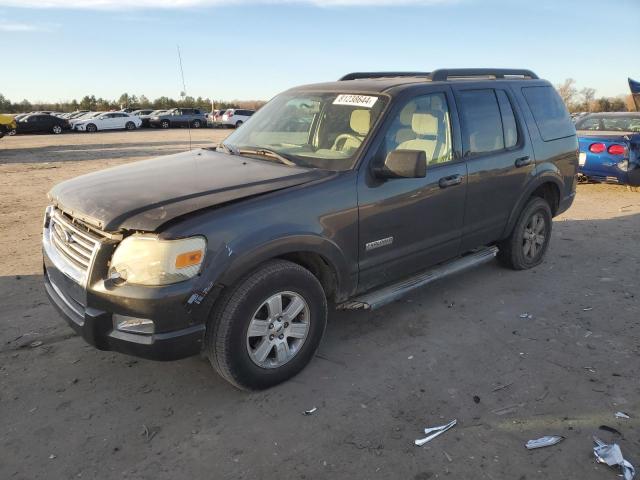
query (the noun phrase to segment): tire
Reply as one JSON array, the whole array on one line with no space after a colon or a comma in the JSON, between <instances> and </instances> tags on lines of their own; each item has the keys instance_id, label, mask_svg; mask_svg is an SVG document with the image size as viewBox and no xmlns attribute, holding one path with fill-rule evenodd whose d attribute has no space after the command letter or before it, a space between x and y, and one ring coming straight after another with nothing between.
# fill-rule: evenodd
<instances>
[{"instance_id":1,"label":"tire","mask_svg":"<svg viewBox=\"0 0 640 480\"><path fill-rule=\"evenodd\" d=\"M326 326L327 314L327 302L324 290L316 277L306 269L292 262L273 259L242 279L221 296L207 324L205 347L209 360L218 373L233 385L244 390L257 390L271 387L289 379L301 371L311 360L321 340ZM297 315L287 317L287 307L304 304ZM271 300L280 296L280 311L277 307L278 302L273 302L273 310ZM257 334L249 336L250 324ZM286 343L287 348L279 348Z\"/></svg>"},{"instance_id":2,"label":"tire","mask_svg":"<svg viewBox=\"0 0 640 480\"><path fill-rule=\"evenodd\" d=\"M97 126L94 124L91 123L86 126L86 132L93 133L97 132Z\"/></svg>"},{"instance_id":3,"label":"tire","mask_svg":"<svg viewBox=\"0 0 640 480\"><path fill-rule=\"evenodd\" d=\"M201 122L198 120L194 120L192 123L192 128L197 129L201 127Z\"/></svg>"},{"instance_id":4,"label":"tire","mask_svg":"<svg viewBox=\"0 0 640 480\"><path fill-rule=\"evenodd\" d=\"M521 270L533 268L542 262L549 245L552 228L552 216L551 209L547 201L539 197L532 197L523 209L509 237L499 243L498 259L505 266L515 270Z\"/></svg>"},{"instance_id":5,"label":"tire","mask_svg":"<svg viewBox=\"0 0 640 480\"><path fill-rule=\"evenodd\" d=\"M52 128L52 133L58 135L56 134L61 134L63 130L61 126L59 125L54 125Z\"/></svg>"},{"instance_id":6,"label":"tire","mask_svg":"<svg viewBox=\"0 0 640 480\"><path fill-rule=\"evenodd\" d=\"M135 123L130 121L125 124L125 129L131 131L136 129L136 127Z\"/></svg>"},{"instance_id":7,"label":"tire","mask_svg":"<svg viewBox=\"0 0 640 480\"><path fill-rule=\"evenodd\" d=\"M627 190L630 192L640 192L640 187L638 186L633 186L627 185Z\"/></svg>"},{"instance_id":8,"label":"tire","mask_svg":"<svg viewBox=\"0 0 640 480\"><path fill-rule=\"evenodd\" d=\"M236 121L235 127L236 129L240 127L243 123L242 121L238 121L237 123Z\"/></svg>"},{"instance_id":9,"label":"tire","mask_svg":"<svg viewBox=\"0 0 640 480\"><path fill-rule=\"evenodd\" d=\"M170 128L170 122L167 120L163 120L161 123L161 128L166 129Z\"/></svg>"},{"instance_id":10,"label":"tire","mask_svg":"<svg viewBox=\"0 0 640 480\"><path fill-rule=\"evenodd\" d=\"M15 136L17 134L17 130L16 129L12 129L8 131L8 135L11 136Z\"/></svg>"}]
</instances>

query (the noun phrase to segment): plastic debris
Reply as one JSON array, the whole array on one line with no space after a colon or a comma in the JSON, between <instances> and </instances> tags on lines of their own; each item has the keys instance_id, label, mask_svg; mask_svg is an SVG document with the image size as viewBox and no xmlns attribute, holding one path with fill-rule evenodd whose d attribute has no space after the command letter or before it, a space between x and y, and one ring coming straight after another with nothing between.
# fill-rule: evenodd
<instances>
[{"instance_id":1,"label":"plastic debris","mask_svg":"<svg viewBox=\"0 0 640 480\"><path fill-rule=\"evenodd\" d=\"M416 439L414 443L417 446L422 446L430 441L448 430L457 424L457 419L454 419L449 423L445 425L435 427L425 428L424 433L429 436L421 439Z\"/></svg>"},{"instance_id":2,"label":"plastic debris","mask_svg":"<svg viewBox=\"0 0 640 480\"><path fill-rule=\"evenodd\" d=\"M604 463L611 467L619 465L621 473L625 480L633 480L635 474L635 470L632 464L625 460L618 444L607 444L594 436L593 439L596 444L593 449L596 460L599 463Z\"/></svg>"},{"instance_id":3,"label":"plastic debris","mask_svg":"<svg viewBox=\"0 0 640 480\"><path fill-rule=\"evenodd\" d=\"M522 319L532 319L533 317L533 315L529 313L525 312L521 314L518 316Z\"/></svg>"},{"instance_id":4,"label":"plastic debris","mask_svg":"<svg viewBox=\"0 0 640 480\"><path fill-rule=\"evenodd\" d=\"M317 411L317 407L313 407L312 409L304 411L304 415L311 415Z\"/></svg>"},{"instance_id":5,"label":"plastic debris","mask_svg":"<svg viewBox=\"0 0 640 480\"><path fill-rule=\"evenodd\" d=\"M586 307L588 308L583 308L583 311L587 312L588 311L592 311L593 309L593 307Z\"/></svg>"},{"instance_id":6,"label":"plastic debris","mask_svg":"<svg viewBox=\"0 0 640 480\"><path fill-rule=\"evenodd\" d=\"M620 412L616 412L615 415L616 418L625 419L630 419L630 416L624 412L618 411Z\"/></svg>"},{"instance_id":7,"label":"plastic debris","mask_svg":"<svg viewBox=\"0 0 640 480\"><path fill-rule=\"evenodd\" d=\"M546 436L533 440L529 440L525 445L526 448L530 450L535 449L552 446L559 443L566 438L562 436L553 435L551 436Z\"/></svg>"},{"instance_id":8,"label":"plastic debris","mask_svg":"<svg viewBox=\"0 0 640 480\"><path fill-rule=\"evenodd\" d=\"M29 346L32 348L36 348L43 345L43 342L39 340L38 340L31 342Z\"/></svg>"}]
</instances>

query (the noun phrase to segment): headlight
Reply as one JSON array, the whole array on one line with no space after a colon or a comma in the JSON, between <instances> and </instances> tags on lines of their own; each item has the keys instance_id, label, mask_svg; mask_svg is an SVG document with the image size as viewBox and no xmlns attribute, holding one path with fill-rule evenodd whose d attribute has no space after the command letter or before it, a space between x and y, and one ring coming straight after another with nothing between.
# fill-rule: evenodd
<instances>
[{"instance_id":1,"label":"headlight","mask_svg":"<svg viewBox=\"0 0 640 480\"><path fill-rule=\"evenodd\" d=\"M160 240L157 236L136 234L125 238L117 248L112 257L108 276L113 279L118 279L133 284L154 286L171 284L183 281L193 277L199 273L205 255L206 242L203 237L194 237L177 240Z\"/></svg>"}]
</instances>

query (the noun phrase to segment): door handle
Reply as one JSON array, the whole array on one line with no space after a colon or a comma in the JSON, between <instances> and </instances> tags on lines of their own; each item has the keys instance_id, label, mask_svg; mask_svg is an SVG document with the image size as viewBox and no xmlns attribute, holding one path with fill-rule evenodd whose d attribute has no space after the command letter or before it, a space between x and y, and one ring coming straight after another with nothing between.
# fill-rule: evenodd
<instances>
[{"instance_id":1,"label":"door handle","mask_svg":"<svg viewBox=\"0 0 640 480\"><path fill-rule=\"evenodd\" d=\"M533 162L529 156L522 156L524 157L520 157L515 160L515 166L518 168L529 165Z\"/></svg>"},{"instance_id":2,"label":"door handle","mask_svg":"<svg viewBox=\"0 0 640 480\"><path fill-rule=\"evenodd\" d=\"M440 188L445 188L461 184L463 179L463 175L455 174L457 175L453 175L441 178L438 183Z\"/></svg>"}]
</instances>

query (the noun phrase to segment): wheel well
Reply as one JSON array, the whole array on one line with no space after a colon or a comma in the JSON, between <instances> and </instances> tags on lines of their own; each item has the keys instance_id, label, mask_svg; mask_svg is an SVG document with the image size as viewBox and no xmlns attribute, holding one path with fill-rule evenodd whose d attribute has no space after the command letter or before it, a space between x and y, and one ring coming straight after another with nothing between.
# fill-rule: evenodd
<instances>
[{"instance_id":1,"label":"wheel well","mask_svg":"<svg viewBox=\"0 0 640 480\"><path fill-rule=\"evenodd\" d=\"M296 252L287 254L277 257L278 258L290 261L299 265L310 271L320 282L328 299L334 299L337 291L337 276L335 271L331 264L326 259L320 255L312 252Z\"/></svg>"},{"instance_id":2,"label":"wheel well","mask_svg":"<svg viewBox=\"0 0 640 480\"><path fill-rule=\"evenodd\" d=\"M551 209L553 217L555 216L559 206L560 196L560 192L558 186L554 183L550 182L546 182L538 187L533 193L532 191L531 197L538 197L542 198L547 201Z\"/></svg>"}]
</instances>

